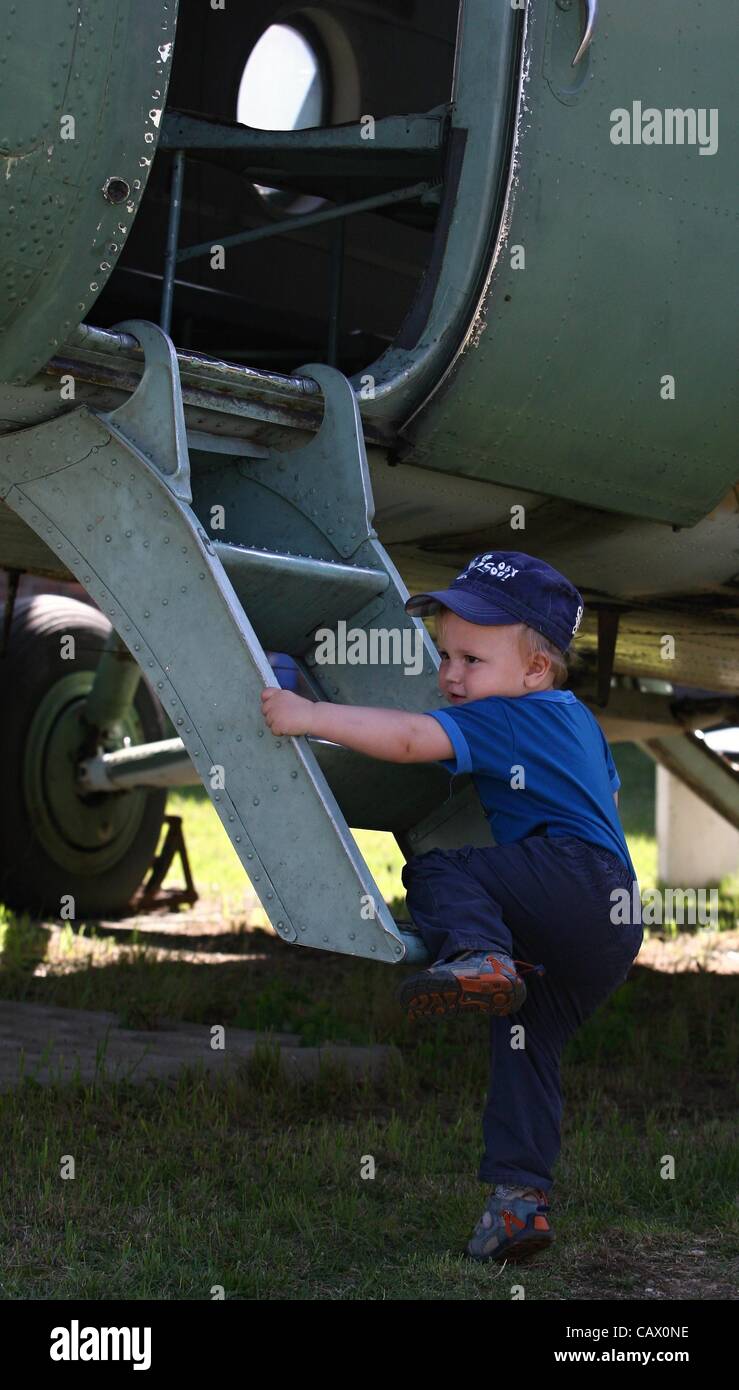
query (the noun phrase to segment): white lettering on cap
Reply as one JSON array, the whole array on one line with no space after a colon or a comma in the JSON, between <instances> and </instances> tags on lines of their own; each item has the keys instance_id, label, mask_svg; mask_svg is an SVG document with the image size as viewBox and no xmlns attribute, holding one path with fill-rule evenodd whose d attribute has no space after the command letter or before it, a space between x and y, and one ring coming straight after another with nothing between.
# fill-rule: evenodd
<instances>
[{"instance_id":1,"label":"white lettering on cap","mask_svg":"<svg viewBox=\"0 0 739 1390\"><path fill-rule=\"evenodd\" d=\"M493 553L489 552L478 557L468 566L465 576L459 577L467 577L474 570L478 570L502 581L507 580L519 573L519 569L503 561L493 562Z\"/></svg>"}]
</instances>

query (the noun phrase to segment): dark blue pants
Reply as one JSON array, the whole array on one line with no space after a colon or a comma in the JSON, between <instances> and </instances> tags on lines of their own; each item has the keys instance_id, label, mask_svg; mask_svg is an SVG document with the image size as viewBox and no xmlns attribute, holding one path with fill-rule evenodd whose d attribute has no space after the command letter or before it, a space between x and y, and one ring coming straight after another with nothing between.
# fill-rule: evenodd
<instances>
[{"instance_id":1,"label":"dark blue pants","mask_svg":"<svg viewBox=\"0 0 739 1390\"><path fill-rule=\"evenodd\" d=\"M589 1015L623 982L643 940L639 894L626 867L608 850L576 838L533 836L513 844L478 848L468 845L456 851L433 850L410 858L401 871L409 912L434 960L446 960L459 950L495 948L531 965L544 964L546 974L522 973L529 993L522 1008L510 1016L490 1019L490 1086L483 1118L484 1152L477 1175L483 1182L532 1185L547 1191L552 1186L552 1170L560 1150L561 1099L560 1056L565 1043ZM630 926L611 921L613 890L626 888L636 905Z\"/></svg>"}]
</instances>

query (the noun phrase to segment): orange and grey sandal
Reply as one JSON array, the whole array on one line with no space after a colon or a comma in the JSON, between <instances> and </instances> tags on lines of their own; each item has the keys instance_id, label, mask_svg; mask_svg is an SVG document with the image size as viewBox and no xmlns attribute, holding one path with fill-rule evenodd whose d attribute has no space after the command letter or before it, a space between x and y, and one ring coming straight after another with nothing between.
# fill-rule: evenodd
<instances>
[{"instance_id":1,"label":"orange and grey sandal","mask_svg":"<svg viewBox=\"0 0 739 1390\"><path fill-rule=\"evenodd\" d=\"M460 1012L475 1012L504 1017L520 1009L526 998L526 986L516 966L542 974L545 967L514 960L506 954L488 950L471 949L447 961L439 962L409 978L401 987L397 997L411 1018L447 1015L457 1016Z\"/></svg>"},{"instance_id":2,"label":"orange and grey sandal","mask_svg":"<svg viewBox=\"0 0 739 1390\"><path fill-rule=\"evenodd\" d=\"M549 1205L546 1192L532 1188L512 1188L496 1184L466 1249L466 1254L477 1261L504 1260L515 1262L526 1259L548 1248L556 1239L548 1219Z\"/></svg>"}]
</instances>

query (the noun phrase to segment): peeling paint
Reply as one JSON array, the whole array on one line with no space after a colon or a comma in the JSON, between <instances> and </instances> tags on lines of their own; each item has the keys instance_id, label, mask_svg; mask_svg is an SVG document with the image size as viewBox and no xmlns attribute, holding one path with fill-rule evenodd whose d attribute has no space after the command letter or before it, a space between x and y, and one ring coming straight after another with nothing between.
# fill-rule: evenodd
<instances>
[{"instance_id":1,"label":"peeling paint","mask_svg":"<svg viewBox=\"0 0 739 1390\"><path fill-rule=\"evenodd\" d=\"M158 51L161 62L167 62L170 58L173 46L172 42L170 42L159 46Z\"/></svg>"},{"instance_id":2,"label":"peeling paint","mask_svg":"<svg viewBox=\"0 0 739 1390\"><path fill-rule=\"evenodd\" d=\"M161 108L155 108L149 111L149 117L155 126L159 126L161 118L162 112Z\"/></svg>"},{"instance_id":3,"label":"peeling paint","mask_svg":"<svg viewBox=\"0 0 739 1390\"><path fill-rule=\"evenodd\" d=\"M498 264L501 252L508 240L520 177L520 147L523 134L530 124L524 125L525 119L529 114L527 96L531 59L530 28L530 16L528 6L524 14L524 27L522 46L524 56L519 81L516 118L508 182L497 239L481 296L459 353L460 358L466 351L477 347L487 326L487 314L490 304L490 285Z\"/></svg>"}]
</instances>

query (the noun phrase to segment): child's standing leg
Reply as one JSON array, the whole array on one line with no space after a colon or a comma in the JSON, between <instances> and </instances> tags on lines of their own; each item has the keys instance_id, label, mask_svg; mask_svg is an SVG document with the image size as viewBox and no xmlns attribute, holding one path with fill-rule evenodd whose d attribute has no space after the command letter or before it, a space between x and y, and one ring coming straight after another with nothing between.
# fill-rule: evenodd
<instances>
[{"instance_id":1,"label":"child's standing leg","mask_svg":"<svg viewBox=\"0 0 739 1390\"><path fill-rule=\"evenodd\" d=\"M577 839L536 837L512 845L478 849L468 846L457 852L433 851L408 862L403 871L409 909L430 951L448 962L455 952L469 947L542 962L546 974L530 983L525 1004L515 1012L490 1019L491 1060L489 1093L483 1119L484 1149L478 1176L503 1187L503 1193L494 1194L467 1250L478 1258L499 1258L516 1245L538 1248L535 1222L541 1222L560 1144L561 1101L560 1058L563 1045L595 1008L623 981L643 939L640 920L624 927L611 920L614 889L631 889L631 875L609 852Z\"/></svg>"}]
</instances>

